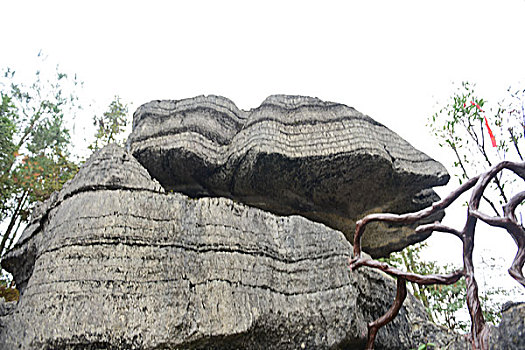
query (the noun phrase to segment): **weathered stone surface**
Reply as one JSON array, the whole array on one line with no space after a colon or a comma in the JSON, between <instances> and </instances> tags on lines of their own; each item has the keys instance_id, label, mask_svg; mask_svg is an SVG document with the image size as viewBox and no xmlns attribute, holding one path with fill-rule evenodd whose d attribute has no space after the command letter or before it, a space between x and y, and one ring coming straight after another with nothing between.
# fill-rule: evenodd
<instances>
[{"instance_id":1,"label":"weathered stone surface","mask_svg":"<svg viewBox=\"0 0 525 350\"><path fill-rule=\"evenodd\" d=\"M502 319L498 327L492 327L490 333L490 349L495 350L520 349L525 349L525 303L511 303L502 311Z\"/></svg>"},{"instance_id":2,"label":"weathered stone surface","mask_svg":"<svg viewBox=\"0 0 525 350\"><path fill-rule=\"evenodd\" d=\"M407 212L426 207L438 198L431 187L444 184L450 179L443 166L419 151L383 125L347 106L308 97L278 95L267 98L258 108L248 111L239 110L229 99L216 96L204 96L178 101L154 101L141 106L134 115L133 132L129 138L130 151L166 189L184 193L192 197L213 196L226 197L282 215L298 214L342 231L351 239L355 221L370 212ZM416 234L413 230L381 225L364 236L363 249L374 256L382 256L425 238L429 234Z\"/></svg>"},{"instance_id":3,"label":"weathered stone surface","mask_svg":"<svg viewBox=\"0 0 525 350\"><path fill-rule=\"evenodd\" d=\"M437 325L426 319L418 319L412 324L414 349L415 349L424 344L434 344L434 347L428 346L429 350L472 350L470 339L467 334L459 334L445 327Z\"/></svg>"},{"instance_id":4,"label":"weathered stone surface","mask_svg":"<svg viewBox=\"0 0 525 350\"><path fill-rule=\"evenodd\" d=\"M525 303L517 303L509 302L504 305L502 309L502 318L500 324L496 327L489 324L489 350L517 350L525 349ZM412 332L414 344L436 343L435 349L458 350L471 350L472 346L469 334L457 334L444 327L437 326L420 315L414 317L412 323ZM418 308L414 311L409 306L418 304L409 304L408 309L416 316Z\"/></svg>"},{"instance_id":5,"label":"weathered stone surface","mask_svg":"<svg viewBox=\"0 0 525 350\"><path fill-rule=\"evenodd\" d=\"M0 348L37 349L362 349L366 338L366 324L386 311L395 293L394 281L382 273L364 268L352 274L347 267L352 247L340 232L298 216L281 217L222 198L192 199L177 193L164 193L133 157L113 145L102 150L88 161L77 177L58 194L36 211L32 223L3 263L3 267L12 273L22 293L16 308L0 318ZM410 301L395 320L379 332L377 349L407 349L414 345L412 324L423 312L419 304Z\"/></svg>"},{"instance_id":6,"label":"weathered stone surface","mask_svg":"<svg viewBox=\"0 0 525 350\"><path fill-rule=\"evenodd\" d=\"M5 269L16 271L17 287L23 290L32 272L38 248L43 244L40 240L48 238L37 234L43 230L42 225L48 221L47 215L56 207L69 197L82 192L101 189L144 190L159 192L163 192L163 189L134 158L115 145L109 145L98 153L98 157L91 157L80 170L74 179L65 184L62 191L53 193L50 199L36 207L32 214L31 220L17 243L16 248L1 262ZM16 262L17 266L11 266Z\"/></svg>"},{"instance_id":7,"label":"weathered stone surface","mask_svg":"<svg viewBox=\"0 0 525 350\"><path fill-rule=\"evenodd\" d=\"M2 317L11 314L13 310L14 310L16 306L16 302L7 302L3 299L5 298L0 298L0 317ZM0 326L1 328L1 324L0 322Z\"/></svg>"}]
</instances>

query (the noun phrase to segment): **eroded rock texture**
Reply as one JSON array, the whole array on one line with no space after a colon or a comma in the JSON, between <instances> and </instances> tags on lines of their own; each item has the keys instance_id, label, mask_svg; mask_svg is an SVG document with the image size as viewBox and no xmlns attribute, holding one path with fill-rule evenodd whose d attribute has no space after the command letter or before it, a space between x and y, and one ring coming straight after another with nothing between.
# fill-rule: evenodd
<instances>
[{"instance_id":1,"label":"eroded rock texture","mask_svg":"<svg viewBox=\"0 0 525 350\"><path fill-rule=\"evenodd\" d=\"M425 207L438 199L431 187L445 184L449 177L443 166L414 148L392 131L352 108L339 104L308 97L277 95L268 97L258 108L248 111L241 111L228 99L215 96L204 96L178 101L154 101L141 106L134 115L133 132L129 139L130 151L166 189L184 193L192 197L213 196L226 197L279 214L298 214L344 232L351 242L355 221L370 212L409 212ZM426 238L429 234L416 234L413 230L381 225L364 236L363 249L374 256L382 256Z\"/></svg>"},{"instance_id":2,"label":"eroded rock texture","mask_svg":"<svg viewBox=\"0 0 525 350\"><path fill-rule=\"evenodd\" d=\"M108 146L92 157L73 180L58 194L38 208L23 237L5 259L2 266L12 273L22 293L16 308L7 307L0 318L0 344L6 349L346 349L362 349L366 336L366 324L386 311L396 293L393 280L378 272L364 268L352 274L347 267L352 247L340 232L298 216L281 217L222 198L192 199L177 193L165 193L132 156L115 146ZM407 349L413 346L413 319L422 316L422 306L408 302L394 322L380 331L377 349Z\"/></svg>"},{"instance_id":3,"label":"eroded rock texture","mask_svg":"<svg viewBox=\"0 0 525 350\"><path fill-rule=\"evenodd\" d=\"M496 327L491 328L490 337L490 349L493 350L520 349L525 349L525 303L514 303L510 302L507 307L504 307L500 324Z\"/></svg>"}]
</instances>

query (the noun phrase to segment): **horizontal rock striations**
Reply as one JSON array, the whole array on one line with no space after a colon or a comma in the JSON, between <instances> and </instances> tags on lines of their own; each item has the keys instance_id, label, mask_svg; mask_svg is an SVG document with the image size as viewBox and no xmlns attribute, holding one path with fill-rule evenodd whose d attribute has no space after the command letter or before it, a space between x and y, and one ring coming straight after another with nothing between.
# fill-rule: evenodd
<instances>
[{"instance_id":1,"label":"horizontal rock striations","mask_svg":"<svg viewBox=\"0 0 525 350\"><path fill-rule=\"evenodd\" d=\"M366 324L386 311L395 293L394 281L379 272L366 269L351 273L347 265L352 247L340 232L298 216L281 217L222 198L192 199L177 193L165 193L132 156L115 146L108 146L91 157L79 173L63 190L37 209L23 237L7 255L1 266L12 273L21 291L21 297L15 309L7 308L0 318L0 348L15 349L361 349L366 339ZM379 332L376 349L407 349L418 344L412 344L411 317L424 313L421 305L408 303L393 322Z\"/></svg>"},{"instance_id":2,"label":"horizontal rock striations","mask_svg":"<svg viewBox=\"0 0 525 350\"><path fill-rule=\"evenodd\" d=\"M276 95L268 97L258 108L248 111L239 110L229 99L215 96L204 96L178 101L154 101L141 106L134 115L133 132L129 138L129 150L149 172L166 189L184 193L192 197L218 196L230 198L281 215L298 214L342 231L351 240L355 221L370 212L407 212L426 207L438 198L431 187L445 184L449 177L443 166L419 151L383 125L347 106L308 97ZM382 256L425 238L429 234L417 234L410 230L392 226L377 227L364 237L363 249L374 256Z\"/></svg>"},{"instance_id":3,"label":"horizontal rock striations","mask_svg":"<svg viewBox=\"0 0 525 350\"><path fill-rule=\"evenodd\" d=\"M48 222L48 215L59 205L70 197L78 193L104 189L111 190L115 189L128 190L143 190L163 193L163 189L133 157L122 151L117 145L110 145L99 151L97 157L91 157L79 171L75 178L65 184L60 192L56 192L46 201L35 208L28 224L14 248L2 261L2 265L6 270L14 271L17 288L23 290L31 274L38 247L47 244L43 240L47 240L48 236L38 235L44 229L43 225ZM97 203L98 206L106 203Z\"/></svg>"}]
</instances>

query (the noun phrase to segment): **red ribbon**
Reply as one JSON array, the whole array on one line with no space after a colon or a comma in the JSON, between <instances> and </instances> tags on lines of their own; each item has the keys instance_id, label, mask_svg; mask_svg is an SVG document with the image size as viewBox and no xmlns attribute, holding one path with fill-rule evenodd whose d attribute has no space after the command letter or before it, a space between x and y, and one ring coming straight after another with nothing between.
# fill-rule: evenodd
<instances>
[{"instance_id":1,"label":"red ribbon","mask_svg":"<svg viewBox=\"0 0 525 350\"><path fill-rule=\"evenodd\" d=\"M497 147L496 140L490 127L487 119L485 115L484 117L485 123L491 140L492 144L493 147ZM472 101L471 100L471 105L476 106L476 107L480 112L484 112L479 105L480 104L475 103Z\"/></svg>"},{"instance_id":2,"label":"red ribbon","mask_svg":"<svg viewBox=\"0 0 525 350\"><path fill-rule=\"evenodd\" d=\"M487 118L484 116L486 126L488 130L488 131L492 144L493 147L497 147L496 142L496 140L492 132L492 131L489 126Z\"/></svg>"},{"instance_id":3,"label":"red ribbon","mask_svg":"<svg viewBox=\"0 0 525 350\"><path fill-rule=\"evenodd\" d=\"M480 104L477 104L472 101L471 102L472 105L477 107L477 108L480 112L484 112L479 105Z\"/></svg>"}]
</instances>

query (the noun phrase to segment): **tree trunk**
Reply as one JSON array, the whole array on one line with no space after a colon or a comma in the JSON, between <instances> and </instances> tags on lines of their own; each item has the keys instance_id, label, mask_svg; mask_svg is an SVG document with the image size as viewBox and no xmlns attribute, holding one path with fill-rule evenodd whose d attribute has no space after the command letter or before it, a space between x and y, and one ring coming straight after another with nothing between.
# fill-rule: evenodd
<instances>
[{"instance_id":1,"label":"tree trunk","mask_svg":"<svg viewBox=\"0 0 525 350\"><path fill-rule=\"evenodd\" d=\"M4 256L4 252L7 241L11 236L13 232L13 229L19 216L20 210L21 210L27 196L28 192L26 190L18 200L17 206L14 211L12 215L7 229L2 238L2 240L0 243L0 257Z\"/></svg>"}]
</instances>

